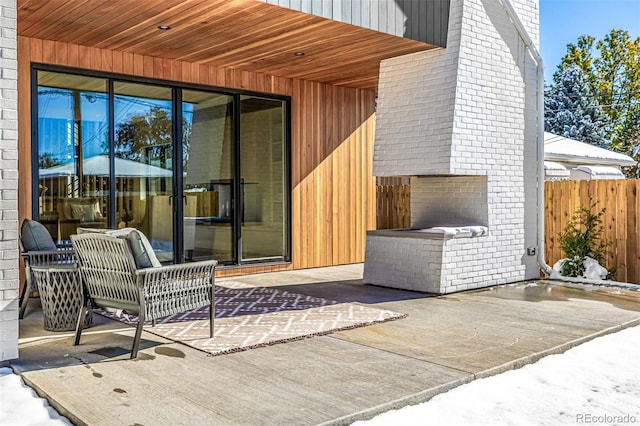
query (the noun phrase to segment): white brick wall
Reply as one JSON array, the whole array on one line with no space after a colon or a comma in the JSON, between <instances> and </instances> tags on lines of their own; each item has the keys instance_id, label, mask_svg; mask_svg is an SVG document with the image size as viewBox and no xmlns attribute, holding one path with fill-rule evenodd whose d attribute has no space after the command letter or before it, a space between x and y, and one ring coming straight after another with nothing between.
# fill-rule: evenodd
<instances>
[{"instance_id":1,"label":"white brick wall","mask_svg":"<svg viewBox=\"0 0 640 426\"><path fill-rule=\"evenodd\" d=\"M424 292L439 293L441 286L441 269L444 265L443 258L443 248L444 240L395 237L385 237L368 235L365 256L365 282L371 284Z\"/></svg>"},{"instance_id":2,"label":"white brick wall","mask_svg":"<svg viewBox=\"0 0 640 426\"><path fill-rule=\"evenodd\" d=\"M383 61L381 68L374 159L374 174L378 176L410 176L443 175L482 176L486 184L486 199L474 199L459 189L457 194L448 183L460 178L442 177L432 181L433 188L427 188L432 177L412 180L412 227L436 226L441 218L444 224L451 220L469 219L469 226L485 219L491 233L488 237L448 240L443 245L440 293L534 278L538 273L535 257L526 255L526 248L536 244L536 66L498 0L452 0L447 49L423 52ZM534 41L538 40L538 0L511 0ZM373 249L381 244L370 245L367 239L367 254L374 256ZM365 259L365 282L373 280L370 274ZM395 281L396 277L387 275L374 280ZM412 264L421 265L425 262L416 257ZM484 190L472 179L476 191ZM443 204L449 198L450 205Z\"/></svg>"},{"instance_id":3,"label":"white brick wall","mask_svg":"<svg viewBox=\"0 0 640 426\"><path fill-rule=\"evenodd\" d=\"M457 79L457 72L463 4L460 0L451 2L449 25L446 49L436 49L384 60L380 66L373 171L375 176L398 176L450 174L451 148Z\"/></svg>"},{"instance_id":4,"label":"white brick wall","mask_svg":"<svg viewBox=\"0 0 640 426\"><path fill-rule=\"evenodd\" d=\"M453 0L451 4L449 31L447 48L427 51L386 60L381 63L374 156L374 175L379 176L401 176L447 174L487 174L498 166L519 172L522 168L514 169L518 162L512 155L522 155L522 145L512 145L513 141L524 142L524 106L529 108L527 119L535 132L535 65L529 57L515 29L497 0ZM538 37L537 17L538 13L537 0L512 0L535 41ZM529 85L525 97L525 80Z\"/></svg>"},{"instance_id":5,"label":"white brick wall","mask_svg":"<svg viewBox=\"0 0 640 426\"><path fill-rule=\"evenodd\" d=\"M0 0L0 163L0 331L0 361L18 357L18 290L19 286L17 237L18 233L17 195L18 189L17 156L17 49L16 26L16 0Z\"/></svg>"},{"instance_id":6,"label":"white brick wall","mask_svg":"<svg viewBox=\"0 0 640 426\"><path fill-rule=\"evenodd\" d=\"M411 228L427 228L435 226L460 226L477 225L488 226L487 191L487 181L485 176L443 176L422 178L412 177L410 181L411 191Z\"/></svg>"}]
</instances>

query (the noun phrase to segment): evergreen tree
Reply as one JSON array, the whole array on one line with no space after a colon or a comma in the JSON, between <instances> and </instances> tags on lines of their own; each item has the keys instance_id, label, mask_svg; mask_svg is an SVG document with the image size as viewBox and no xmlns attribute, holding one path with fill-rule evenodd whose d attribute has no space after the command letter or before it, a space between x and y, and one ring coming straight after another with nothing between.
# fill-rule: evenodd
<instances>
[{"instance_id":1,"label":"evergreen tree","mask_svg":"<svg viewBox=\"0 0 640 426\"><path fill-rule=\"evenodd\" d=\"M585 75L579 66L572 66L564 69L558 74L555 82L545 95L545 130L558 135L599 146L604 147L609 144L612 127L611 120L603 111L593 95Z\"/></svg>"},{"instance_id":2,"label":"evergreen tree","mask_svg":"<svg viewBox=\"0 0 640 426\"><path fill-rule=\"evenodd\" d=\"M602 39L597 41L592 36L580 36L576 43L567 45L567 53L563 58L554 77L554 83L556 85L563 69L579 66L585 74L592 92L605 113L609 116L613 124L611 149L633 156L636 160L640 160L640 36L633 40L628 31L614 29ZM636 177L640 172L637 166L624 171L629 176Z\"/></svg>"}]
</instances>

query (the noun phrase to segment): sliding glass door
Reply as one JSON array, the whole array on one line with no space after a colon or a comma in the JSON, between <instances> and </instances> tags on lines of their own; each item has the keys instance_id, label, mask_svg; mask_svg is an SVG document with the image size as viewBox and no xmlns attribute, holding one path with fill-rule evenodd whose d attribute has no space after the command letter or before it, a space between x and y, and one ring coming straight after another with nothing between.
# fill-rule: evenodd
<instances>
[{"instance_id":1,"label":"sliding glass door","mask_svg":"<svg viewBox=\"0 0 640 426\"><path fill-rule=\"evenodd\" d=\"M235 252L234 181L235 171L233 165L234 124L233 97L228 95L192 90L182 90L183 132L183 156L184 228L183 241L186 260L216 259L221 262L236 262Z\"/></svg>"},{"instance_id":2,"label":"sliding glass door","mask_svg":"<svg viewBox=\"0 0 640 426\"><path fill-rule=\"evenodd\" d=\"M289 259L289 234L288 123L287 100L272 97L228 92L202 87L185 87L146 80L80 75L47 68L33 72L37 101L34 105L34 134L33 158L34 176L33 215L45 223L54 238L65 240L80 227L103 228L136 227L146 233L159 260L164 263L215 259L229 265L270 261L285 261Z\"/></svg>"}]
</instances>

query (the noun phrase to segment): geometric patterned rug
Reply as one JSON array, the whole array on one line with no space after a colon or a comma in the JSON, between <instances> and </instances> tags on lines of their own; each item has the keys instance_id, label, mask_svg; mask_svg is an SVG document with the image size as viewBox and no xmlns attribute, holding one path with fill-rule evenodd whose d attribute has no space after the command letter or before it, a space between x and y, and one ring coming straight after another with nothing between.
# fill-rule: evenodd
<instances>
[{"instance_id":1,"label":"geometric patterned rug","mask_svg":"<svg viewBox=\"0 0 640 426\"><path fill-rule=\"evenodd\" d=\"M170 339L214 355L230 353L327 334L337 331L355 328L406 317L405 315L352 303L340 303L335 301L264 287L255 287L233 281L226 281L215 285L215 312L214 337L209 339L209 306L159 319L153 328L150 323L144 326L145 331ZM137 325L137 317L111 313L97 310L102 315L132 325Z\"/></svg>"}]
</instances>

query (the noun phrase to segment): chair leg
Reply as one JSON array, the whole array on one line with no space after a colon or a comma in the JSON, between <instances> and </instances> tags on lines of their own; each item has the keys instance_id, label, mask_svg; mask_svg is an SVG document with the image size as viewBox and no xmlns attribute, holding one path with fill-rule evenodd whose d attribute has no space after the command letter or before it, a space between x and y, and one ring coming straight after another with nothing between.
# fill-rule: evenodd
<instances>
[{"instance_id":1,"label":"chair leg","mask_svg":"<svg viewBox=\"0 0 640 426\"><path fill-rule=\"evenodd\" d=\"M22 293L20 298L19 319L23 319L24 315L31 291L31 282L29 278L25 279L25 284L23 288ZM28 270L27 273L31 273Z\"/></svg>"},{"instance_id":2,"label":"chair leg","mask_svg":"<svg viewBox=\"0 0 640 426\"><path fill-rule=\"evenodd\" d=\"M78 315L78 317L76 327L76 333L75 337L74 346L80 345L79 344L80 340L82 331L84 327L84 323L85 319L89 312L89 308L84 304L83 304Z\"/></svg>"},{"instance_id":3,"label":"chair leg","mask_svg":"<svg viewBox=\"0 0 640 426\"><path fill-rule=\"evenodd\" d=\"M137 353L139 349L139 347L143 326L143 322L139 321L137 326L132 349L131 355L130 359L134 359L137 357Z\"/></svg>"},{"instance_id":4,"label":"chair leg","mask_svg":"<svg viewBox=\"0 0 640 426\"><path fill-rule=\"evenodd\" d=\"M141 309L138 319L138 323L136 329L132 350L130 359L134 359L137 357L137 353L139 349L140 342L144 324L145 318L144 312Z\"/></svg>"},{"instance_id":5,"label":"chair leg","mask_svg":"<svg viewBox=\"0 0 640 426\"><path fill-rule=\"evenodd\" d=\"M214 338L214 329L215 309L214 296L215 294L213 286L212 287L210 291L210 301L211 299L210 306L210 338Z\"/></svg>"}]
</instances>

